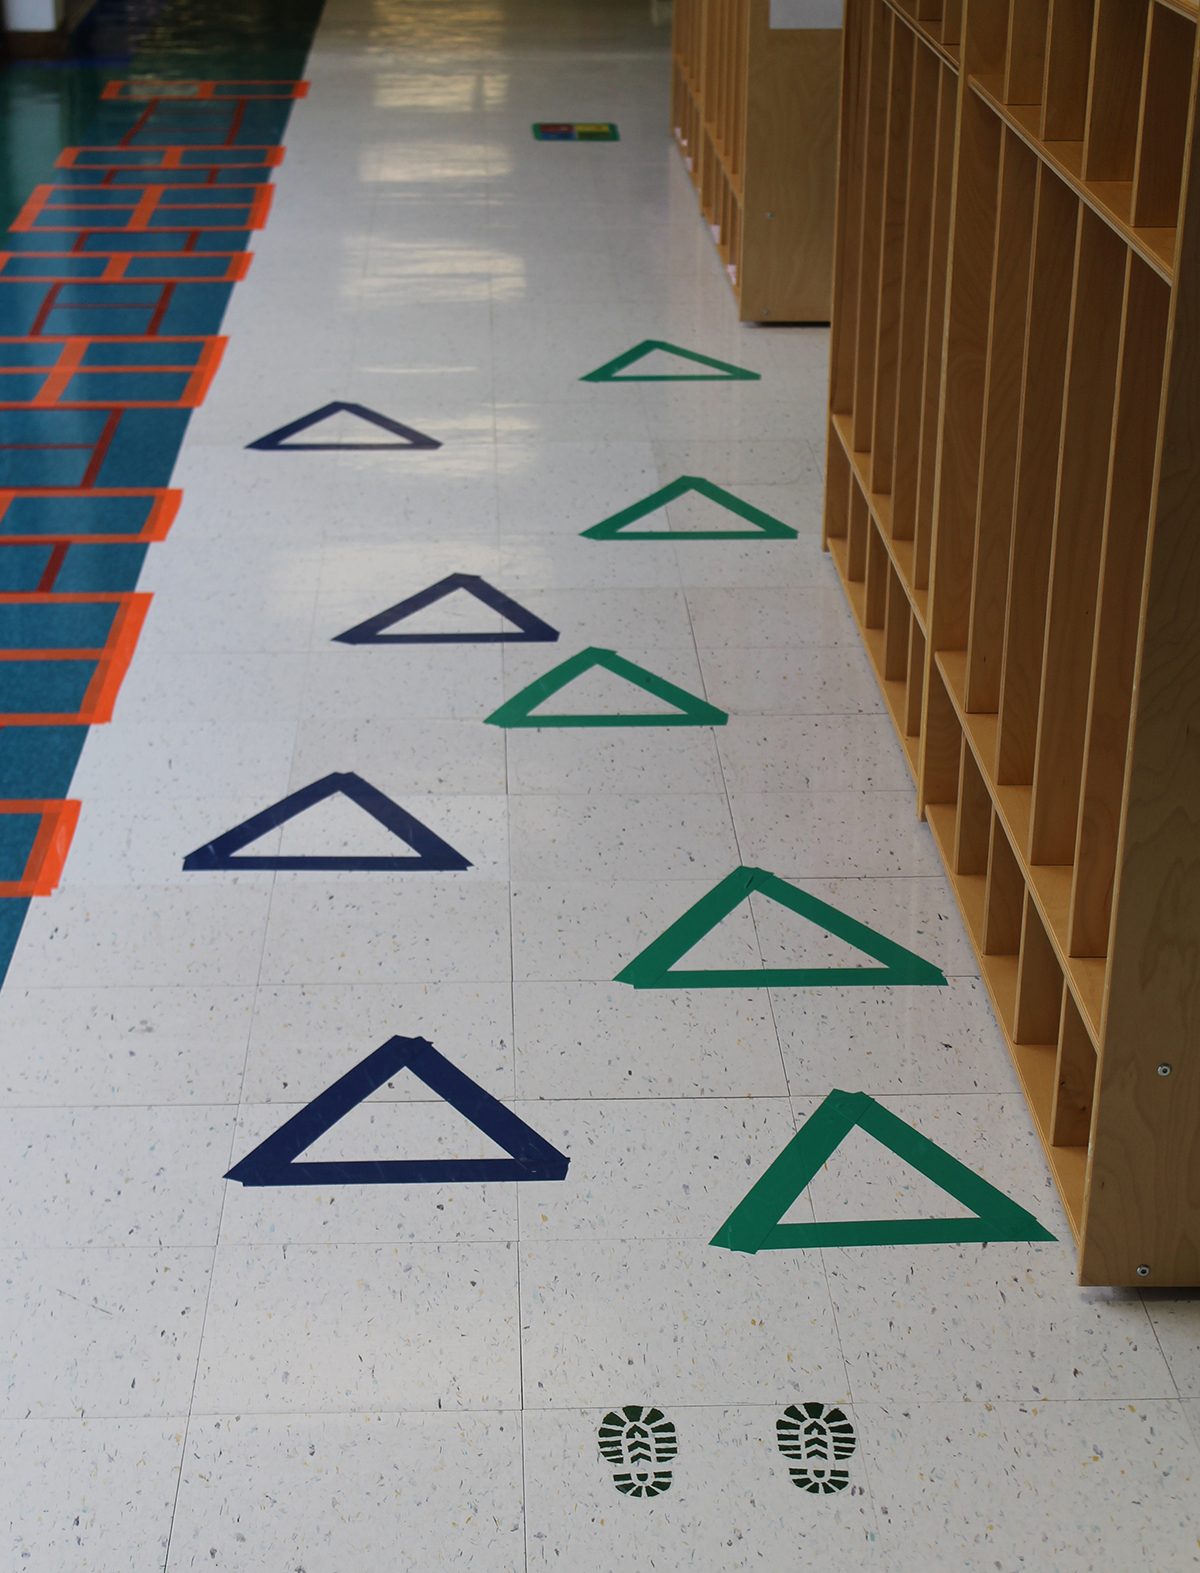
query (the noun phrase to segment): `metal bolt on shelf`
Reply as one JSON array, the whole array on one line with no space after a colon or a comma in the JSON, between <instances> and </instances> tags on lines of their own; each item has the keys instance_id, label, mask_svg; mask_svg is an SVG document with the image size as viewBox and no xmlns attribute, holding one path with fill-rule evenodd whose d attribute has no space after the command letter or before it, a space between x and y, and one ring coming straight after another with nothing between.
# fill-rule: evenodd
<instances>
[{"instance_id":1,"label":"metal bolt on shelf","mask_svg":"<svg viewBox=\"0 0 1200 1573\"><path fill-rule=\"evenodd\" d=\"M1144 1278L1149 1276L1151 1270L1149 1264L1140 1264L1136 1269L1137 1276Z\"/></svg>"},{"instance_id":2,"label":"metal bolt on shelf","mask_svg":"<svg viewBox=\"0 0 1200 1573\"><path fill-rule=\"evenodd\" d=\"M1168 1077L1172 1072L1172 1068L1171 1064L1165 1062L1159 1064L1157 1068L1157 1074L1161 1077Z\"/></svg>"}]
</instances>

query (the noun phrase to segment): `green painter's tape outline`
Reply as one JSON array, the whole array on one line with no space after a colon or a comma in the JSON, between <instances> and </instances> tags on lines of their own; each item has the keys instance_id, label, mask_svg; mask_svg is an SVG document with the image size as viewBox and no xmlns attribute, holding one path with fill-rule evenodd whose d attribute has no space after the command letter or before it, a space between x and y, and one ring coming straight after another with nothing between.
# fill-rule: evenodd
<instances>
[{"instance_id":1,"label":"green painter's tape outline","mask_svg":"<svg viewBox=\"0 0 1200 1573\"><path fill-rule=\"evenodd\" d=\"M938 967L818 898L761 869L742 866L731 873L689 909L621 971L615 979L639 989L664 988L830 987L857 984L882 985L946 985L946 978ZM774 900L881 963L879 967L787 968L740 970L671 971L672 966L738 906L753 891Z\"/></svg>"},{"instance_id":2,"label":"green painter's tape outline","mask_svg":"<svg viewBox=\"0 0 1200 1573\"><path fill-rule=\"evenodd\" d=\"M701 477L684 475L643 499L581 532L582 537L599 540L648 541L796 539L799 531ZM693 490L754 525L753 530L628 531L624 528Z\"/></svg>"},{"instance_id":3,"label":"green painter's tape outline","mask_svg":"<svg viewBox=\"0 0 1200 1573\"><path fill-rule=\"evenodd\" d=\"M589 647L550 670L507 701L486 719L486 723L506 728L601 727L717 726L726 724L728 715L714 706L609 650L598 647ZM602 667L665 702L675 705L680 713L675 715L531 715L532 710L565 687L576 678L594 667Z\"/></svg>"},{"instance_id":4,"label":"green painter's tape outline","mask_svg":"<svg viewBox=\"0 0 1200 1573\"><path fill-rule=\"evenodd\" d=\"M761 380L761 374L660 340L647 339L594 371L580 378L584 382L594 383L615 381L628 382L714 381ZM715 370L707 373L641 374L622 376L617 374L657 349Z\"/></svg>"},{"instance_id":5,"label":"green painter's tape outline","mask_svg":"<svg viewBox=\"0 0 1200 1573\"><path fill-rule=\"evenodd\" d=\"M719 1228L710 1245L749 1254L770 1250L1015 1241L1052 1241L1056 1238L1030 1213L954 1157L865 1094L833 1090ZM782 1224L780 1220L856 1125L974 1213L975 1218L945 1218L802 1224Z\"/></svg>"}]
</instances>

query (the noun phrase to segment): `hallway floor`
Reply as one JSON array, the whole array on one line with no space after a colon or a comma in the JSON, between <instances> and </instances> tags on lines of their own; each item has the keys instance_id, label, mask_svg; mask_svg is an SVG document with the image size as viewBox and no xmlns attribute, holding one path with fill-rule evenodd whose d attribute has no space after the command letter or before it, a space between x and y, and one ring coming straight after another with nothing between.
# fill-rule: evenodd
<instances>
[{"instance_id":1,"label":"hallway floor","mask_svg":"<svg viewBox=\"0 0 1200 1573\"><path fill-rule=\"evenodd\" d=\"M315 6L257 8L292 30L213 50L201 0L176 0L90 128L0 250L6 385L0 470L0 909L3 1298L7 1364L0 1429L8 1568L50 1573L571 1569L1084 1573L1200 1566L1200 1296L1078 1288L1074 1245L893 730L820 535L828 330L744 326L668 126L670 37L641 0L329 0L301 67ZM534 122L616 123L618 141L537 140ZM216 84L167 92L150 75Z\"/></svg>"}]
</instances>

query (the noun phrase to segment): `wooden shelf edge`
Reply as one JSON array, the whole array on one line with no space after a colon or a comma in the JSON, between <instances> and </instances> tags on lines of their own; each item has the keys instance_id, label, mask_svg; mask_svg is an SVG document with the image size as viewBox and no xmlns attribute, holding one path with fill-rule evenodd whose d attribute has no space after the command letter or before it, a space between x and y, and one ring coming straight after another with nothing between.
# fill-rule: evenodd
<instances>
[{"instance_id":1,"label":"wooden shelf edge","mask_svg":"<svg viewBox=\"0 0 1200 1573\"><path fill-rule=\"evenodd\" d=\"M1162 278L1170 285L1174 280L1175 230L1135 228L1106 202L1097 187L1082 179L1070 151L1083 144L1043 142L1027 123L1040 106L1005 105L991 84L997 79L972 76L968 79L971 89L1064 183Z\"/></svg>"},{"instance_id":2,"label":"wooden shelf edge","mask_svg":"<svg viewBox=\"0 0 1200 1573\"><path fill-rule=\"evenodd\" d=\"M851 446L850 417L832 413L830 419L871 515L879 531L923 636L927 636L928 589L914 586L912 571L914 544L911 540L897 541L891 535L891 494L872 493L869 489L869 480L866 466L870 455L856 452Z\"/></svg>"},{"instance_id":3,"label":"wooden shelf edge","mask_svg":"<svg viewBox=\"0 0 1200 1573\"><path fill-rule=\"evenodd\" d=\"M1013 1039L1013 1012L1016 990L1016 956L986 956L982 949L983 907L986 876L955 874L952 864L956 811L954 805L926 803L926 818L958 904L998 1023L1049 1166L1061 1197L1077 1249L1081 1242L1087 1158L1087 1147L1071 1148L1055 1147L1050 1140L1049 1120L1052 1104L1057 1054L1057 1045L1019 1045Z\"/></svg>"},{"instance_id":4,"label":"wooden shelf edge","mask_svg":"<svg viewBox=\"0 0 1200 1573\"><path fill-rule=\"evenodd\" d=\"M994 736L994 718L974 716L964 708L966 652L938 652L933 656L996 811L1006 831L1027 888L1031 894L1094 1047L1099 1055L1107 958L1073 958L1066 951L1070 872L1028 863L1028 813L1018 818L1017 805L1024 806L1030 789L999 786L995 781L995 753L986 746L986 731L981 741L979 720L992 721L993 727L986 729Z\"/></svg>"},{"instance_id":5,"label":"wooden shelf edge","mask_svg":"<svg viewBox=\"0 0 1200 1573\"><path fill-rule=\"evenodd\" d=\"M853 614L858 632L915 782L918 774L919 737L908 737L903 728L906 689L906 683L898 679L888 679L883 676L883 630L865 627L865 587L847 578L847 540L843 537L830 537L826 545L834 561L842 587Z\"/></svg>"}]
</instances>

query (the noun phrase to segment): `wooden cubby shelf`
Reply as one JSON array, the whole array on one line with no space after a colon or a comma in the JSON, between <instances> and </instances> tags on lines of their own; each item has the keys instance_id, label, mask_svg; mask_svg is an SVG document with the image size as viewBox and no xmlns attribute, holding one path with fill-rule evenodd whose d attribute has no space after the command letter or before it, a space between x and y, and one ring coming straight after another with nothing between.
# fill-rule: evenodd
<instances>
[{"instance_id":1,"label":"wooden cubby shelf","mask_svg":"<svg viewBox=\"0 0 1200 1573\"><path fill-rule=\"evenodd\" d=\"M1200 414L1200 163L1192 163L1199 13L1187 0L846 0L824 534L914 776L918 806L937 844L1079 1247L1080 1282L1155 1286L1200 1284Z\"/></svg>"},{"instance_id":2,"label":"wooden cubby shelf","mask_svg":"<svg viewBox=\"0 0 1200 1573\"><path fill-rule=\"evenodd\" d=\"M836 180L840 39L839 29L771 28L769 0L674 0L671 126L745 321L825 321L829 320Z\"/></svg>"}]
</instances>

